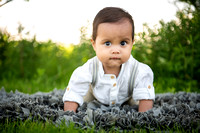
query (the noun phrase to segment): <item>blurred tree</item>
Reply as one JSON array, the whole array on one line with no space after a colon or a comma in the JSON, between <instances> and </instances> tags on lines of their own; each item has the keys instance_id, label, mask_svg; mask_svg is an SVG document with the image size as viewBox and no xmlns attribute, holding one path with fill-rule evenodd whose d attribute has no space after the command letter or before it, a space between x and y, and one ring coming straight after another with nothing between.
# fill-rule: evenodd
<instances>
[{"instance_id":1,"label":"blurred tree","mask_svg":"<svg viewBox=\"0 0 200 133\"><path fill-rule=\"evenodd\" d=\"M199 10L200 12L200 0L176 0L178 1L187 3L194 6L196 10Z\"/></svg>"},{"instance_id":2,"label":"blurred tree","mask_svg":"<svg viewBox=\"0 0 200 133\"><path fill-rule=\"evenodd\" d=\"M6 31L0 30L0 72L2 75L2 73L6 67L6 66L5 62L7 57L6 54L6 50L7 50L9 45L8 45L10 41L10 34ZM1 75L0 77L1 80Z\"/></svg>"},{"instance_id":3,"label":"blurred tree","mask_svg":"<svg viewBox=\"0 0 200 133\"><path fill-rule=\"evenodd\" d=\"M138 34L141 40L136 41L136 45L133 53L137 58L146 63L150 65L154 72L155 76L155 81L157 85L161 84L160 88L175 88L175 91L179 91L184 89L188 89L192 91L199 91L200 85L200 76L199 78L200 72L200 19L199 10L192 10L190 6L188 6L184 9L177 12L177 17L178 21L173 20L167 23L160 21L161 28L155 29L150 29L146 24L144 29L146 30L142 33Z\"/></svg>"},{"instance_id":4,"label":"blurred tree","mask_svg":"<svg viewBox=\"0 0 200 133\"><path fill-rule=\"evenodd\" d=\"M80 41L79 45L74 46L74 49L72 54L71 55L72 59L73 57L78 55L80 57L75 58L77 59L76 62L80 65L81 65L87 61L88 59L93 57L94 55L95 57L95 53L94 51L91 43L91 39L87 38L87 31L89 23L88 24L87 26L82 26L80 29Z\"/></svg>"}]
</instances>

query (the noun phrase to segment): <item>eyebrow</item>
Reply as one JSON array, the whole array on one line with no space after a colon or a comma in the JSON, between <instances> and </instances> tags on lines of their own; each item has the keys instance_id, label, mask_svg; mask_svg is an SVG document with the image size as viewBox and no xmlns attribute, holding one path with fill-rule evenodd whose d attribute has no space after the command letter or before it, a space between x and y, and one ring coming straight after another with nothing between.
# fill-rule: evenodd
<instances>
[{"instance_id":1,"label":"eyebrow","mask_svg":"<svg viewBox=\"0 0 200 133\"><path fill-rule=\"evenodd\" d=\"M101 40L101 42L106 42L110 40L108 39L105 39Z\"/></svg>"},{"instance_id":2,"label":"eyebrow","mask_svg":"<svg viewBox=\"0 0 200 133\"><path fill-rule=\"evenodd\" d=\"M124 40L131 41L129 40L131 39L127 38L122 39Z\"/></svg>"},{"instance_id":3,"label":"eyebrow","mask_svg":"<svg viewBox=\"0 0 200 133\"><path fill-rule=\"evenodd\" d=\"M124 38L120 40L125 41L123 40L127 41L130 41L130 39L128 38ZM105 39L101 40L101 42L106 42L110 40L111 39Z\"/></svg>"}]
</instances>

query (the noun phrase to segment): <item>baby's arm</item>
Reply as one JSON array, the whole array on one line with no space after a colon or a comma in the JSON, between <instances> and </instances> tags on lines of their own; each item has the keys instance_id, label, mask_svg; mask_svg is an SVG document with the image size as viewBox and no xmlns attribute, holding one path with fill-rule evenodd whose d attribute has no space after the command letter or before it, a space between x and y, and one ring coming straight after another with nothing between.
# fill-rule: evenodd
<instances>
[{"instance_id":1,"label":"baby's arm","mask_svg":"<svg viewBox=\"0 0 200 133\"><path fill-rule=\"evenodd\" d=\"M133 97L135 101L139 101L139 107L138 111L141 112L145 112L151 109L152 109L154 100L155 99L155 95L153 83L153 73L150 67L142 63L139 63L138 70L138 74L136 79L135 84L136 85L133 91Z\"/></svg>"},{"instance_id":2,"label":"baby's arm","mask_svg":"<svg viewBox=\"0 0 200 133\"><path fill-rule=\"evenodd\" d=\"M141 112L145 112L152 108L153 106L153 100L139 100L139 107L138 111Z\"/></svg>"},{"instance_id":3,"label":"baby's arm","mask_svg":"<svg viewBox=\"0 0 200 133\"><path fill-rule=\"evenodd\" d=\"M69 101L65 101L64 104L64 111L72 111L76 112L76 111L78 107L78 103Z\"/></svg>"},{"instance_id":4,"label":"baby's arm","mask_svg":"<svg viewBox=\"0 0 200 133\"><path fill-rule=\"evenodd\" d=\"M82 105L84 101L83 97L87 92L92 81L92 71L93 63L92 65L93 60L91 59L87 61L83 66L79 66L79 67L75 69L70 78L70 80L63 96L64 107L64 111L72 111L76 112L77 108Z\"/></svg>"}]
</instances>

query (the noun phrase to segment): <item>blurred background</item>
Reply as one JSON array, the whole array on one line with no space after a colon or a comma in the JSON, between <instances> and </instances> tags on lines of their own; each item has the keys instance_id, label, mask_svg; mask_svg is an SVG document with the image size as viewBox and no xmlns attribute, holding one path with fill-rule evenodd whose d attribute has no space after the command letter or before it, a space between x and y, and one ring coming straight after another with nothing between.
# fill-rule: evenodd
<instances>
[{"instance_id":1,"label":"blurred background","mask_svg":"<svg viewBox=\"0 0 200 133\"><path fill-rule=\"evenodd\" d=\"M38 91L47 92L56 89L64 89L67 85L71 75L74 69L83 64L90 58L95 55L90 42L92 31L92 22L98 11L107 6L115 6L123 8L129 12L134 18L136 35L132 55L138 60L149 65L152 69L154 73L154 85L156 93L176 92L180 91L193 92L200 92L200 34L200 0L143 0L139 1L133 0L103 0L99 1L93 0L75 0L71 1L61 0L0 0L0 88L4 87L7 92L18 90L25 93L34 93Z\"/></svg>"}]
</instances>

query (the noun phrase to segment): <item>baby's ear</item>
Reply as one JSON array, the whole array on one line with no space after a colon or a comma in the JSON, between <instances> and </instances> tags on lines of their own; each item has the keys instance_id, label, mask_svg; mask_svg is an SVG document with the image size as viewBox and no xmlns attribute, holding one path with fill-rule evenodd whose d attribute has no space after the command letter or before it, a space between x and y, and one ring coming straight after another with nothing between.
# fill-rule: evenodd
<instances>
[{"instance_id":1,"label":"baby's ear","mask_svg":"<svg viewBox=\"0 0 200 133\"><path fill-rule=\"evenodd\" d=\"M96 52L96 47L95 42L92 38L91 41L94 51L95 50Z\"/></svg>"},{"instance_id":2,"label":"baby's ear","mask_svg":"<svg viewBox=\"0 0 200 133\"><path fill-rule=\"evenodd\" d=\"M135 42L135 40L132 40L132 44L136 43Z\"/></svg>"},{"instance_id":3,"label":"baby's ear","mask_svg":"<svg viewBox=\"0 0 200 133\"><path fill-rule=\"evenodd\" d=\"M93 45L94 40L93 42L93 39L90 39L90 40Z\"/></svg>"}]
</instances>

